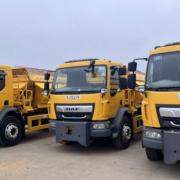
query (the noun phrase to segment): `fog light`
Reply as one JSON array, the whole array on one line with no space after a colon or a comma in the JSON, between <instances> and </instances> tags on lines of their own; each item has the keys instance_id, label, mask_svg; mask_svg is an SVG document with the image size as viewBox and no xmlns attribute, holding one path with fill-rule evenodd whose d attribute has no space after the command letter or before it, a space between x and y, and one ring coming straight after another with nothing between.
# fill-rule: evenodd
<instances>
[{"instance_id":1,"label":"fog light","mask_svg":"<svg viewBox=\"0 0 180 180\"><path fill-rule=\"evenodd\" d=\"M162 137L161 133L159 132L154 131L150 130L146 130L145 132L144 130L144 136L148 138L157 139L161 139Z\"/></svg>"},{"instance_id":2,"label":"fog light","mask_svg":"<svg viewBox=\"0 0 180 180\"><path fill-rule=\"evenodd\" d=\"M93 125L93 129L105 129L106 127L107 126L103 123L96 123L94 124Z\"/></svg>"}]
</instances>

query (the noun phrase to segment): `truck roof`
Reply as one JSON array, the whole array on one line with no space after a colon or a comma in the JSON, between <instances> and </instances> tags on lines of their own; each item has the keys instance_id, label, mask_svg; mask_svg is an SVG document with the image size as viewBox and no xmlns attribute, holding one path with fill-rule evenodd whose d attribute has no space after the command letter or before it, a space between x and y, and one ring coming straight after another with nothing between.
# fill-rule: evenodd
<instances>
[{"instance_id":1,"label":"truck roof","mask_svg":"<svg viewBox=\"0 0 180 180\"><path fill-rule=\"evenodd\" d=\"M151 52L150 50L150 55L157 54L165 53L172 52L180 51L180 42L176 42L172 43L166 44L162 46L156 46Z\"/></svg>"},{"instance_id":2,"label":"truck roof","mask_svg":"<svg viewBox=\"0 0 180 180\"><path fill-rule=\"evenodd\" d=\"M89 59L85 59L75 60L66 61L66 62L60 65L59 64L59 68L75 67L76 66L85 66L89 65L90 62L95 60L97 65L102 65L100 64L105 65L113 64L112 65L124 66L124 65L116 61L114 61L107 59L106 59L90 58Z\"/></svg>"}]
</instances>

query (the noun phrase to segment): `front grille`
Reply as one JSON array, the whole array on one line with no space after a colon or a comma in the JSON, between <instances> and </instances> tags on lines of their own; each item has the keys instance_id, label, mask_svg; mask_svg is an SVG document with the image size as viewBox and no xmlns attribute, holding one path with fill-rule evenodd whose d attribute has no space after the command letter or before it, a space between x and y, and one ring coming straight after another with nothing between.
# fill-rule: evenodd
<instances>
[{"instance_id":1,"label":"front grille","mask_svg":"<svg viewBox=\"0 0 180 180\"><path fill-rule=\"evenodd\" d=\"M81 112L59 112L58 113L57 108L56 109L55 107L56 111L57 120L70 121L91 121L93 116L94 109L94 105L90 104L88 104L88 106L91 105L92 105L92 112L83 112L85 111ZM59 103L57 106L56 104L56 108L58 105L58 107L62 107L61 106ZM64 106L70 107L71 107L71 105L66 105ZM74 107L78 106L77 107L79 106L77 105L72 105L73 107L76 106ZM82 107L82 103L81 105L79 105L80 106ZM85 105L87 106L87 104ZM65 105L61 105L63 106Z\"/></svg>"}]
</instances>

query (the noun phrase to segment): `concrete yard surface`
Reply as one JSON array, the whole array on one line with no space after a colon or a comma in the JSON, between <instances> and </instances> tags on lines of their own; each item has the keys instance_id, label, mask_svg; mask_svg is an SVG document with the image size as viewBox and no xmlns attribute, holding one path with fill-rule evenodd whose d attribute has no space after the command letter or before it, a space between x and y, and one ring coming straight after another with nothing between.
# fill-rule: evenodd
<instances>
[{"instance_id":1,"label":"concrete yard surface","mask_svg":"<svg viewBox=\"0 0 180 180\"><path fill-rule=\"evenodd\" d=\"M151 162L146 159L145 153L141 146L140 139L133 142L129 148L129 149L121 151L114 149L110 142L95 142L89 148L84 148L75 143L69 144L64 144L64 145L55 143L55 138L45 131L44 131L36 134L29 135L24 139L22 143L16 146L8 148L0 148L0 180L66 180L128 180L128 179L132 180L157 179L155 180L163 179L161 180L172 179L170 180L180 179L180 164L172 165L171 166L165 165L161 162Z\"/></svg>"}]
</instances>

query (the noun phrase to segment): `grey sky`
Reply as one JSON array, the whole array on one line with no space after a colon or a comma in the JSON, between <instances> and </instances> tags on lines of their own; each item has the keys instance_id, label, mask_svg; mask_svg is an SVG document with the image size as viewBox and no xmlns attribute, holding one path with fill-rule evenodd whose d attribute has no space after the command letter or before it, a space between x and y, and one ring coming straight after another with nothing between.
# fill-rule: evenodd
<instances>
[{"instance_id":1,"label":"grey sky","mask_svg":"<svg viewBox=\"0 0 180 180\"><path fill-rule=\"evenodd\" d=\"M153 0L149 1L143 0L28 0L0 0L0 63L4 63L14 65L18 65L34 67L55 69L57 65L68 59L93 58L92 57L113 59L126 63L136 57L144 57L148 56L148 51L157 45L180 40L180 13L179 9L180 5L180 0ZM141 63L140 69L144 69L145 64Z\"/></svg>"}]
</instances>

